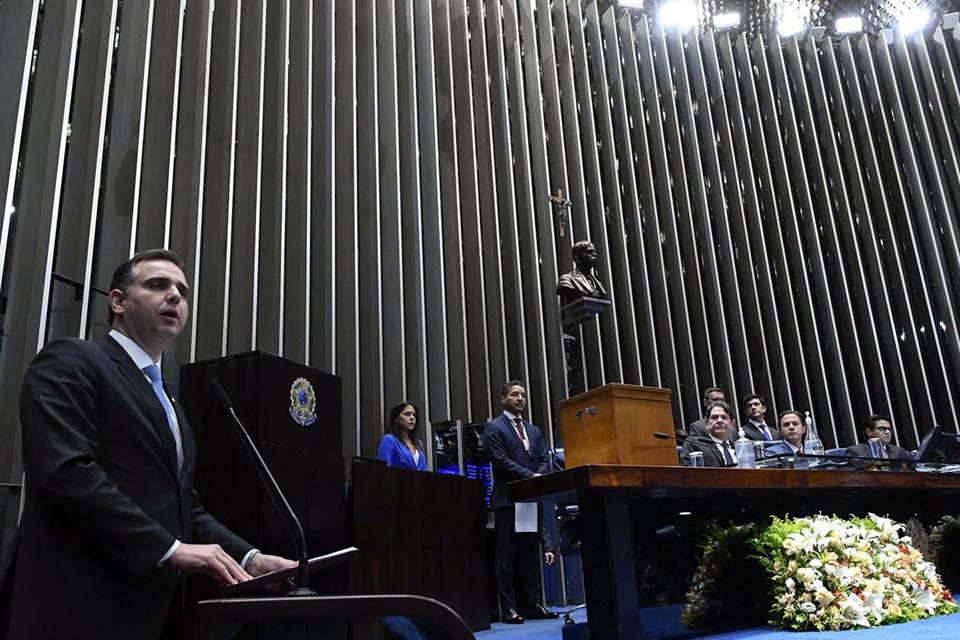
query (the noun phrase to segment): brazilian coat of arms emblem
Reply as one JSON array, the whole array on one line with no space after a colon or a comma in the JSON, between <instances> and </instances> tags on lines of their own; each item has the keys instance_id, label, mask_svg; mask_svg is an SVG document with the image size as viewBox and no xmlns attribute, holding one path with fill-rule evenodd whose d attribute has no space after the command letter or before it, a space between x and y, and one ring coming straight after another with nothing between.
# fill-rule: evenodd
<instances>
[{"instance_id":1,"label":"brazilian coat of arms emblem","mask_svg":"<svg viewBox=\"0 0 960 640\"><path fill-rule=\"evenodd\" d=\"M308 426L314 423L317 417L315 412L316 400L314 389L309 381L304 378L296 378L290 389L290 398L291 402L289 410L290 415L296 423L302 426Z\"/></svg>"}]
</instances>

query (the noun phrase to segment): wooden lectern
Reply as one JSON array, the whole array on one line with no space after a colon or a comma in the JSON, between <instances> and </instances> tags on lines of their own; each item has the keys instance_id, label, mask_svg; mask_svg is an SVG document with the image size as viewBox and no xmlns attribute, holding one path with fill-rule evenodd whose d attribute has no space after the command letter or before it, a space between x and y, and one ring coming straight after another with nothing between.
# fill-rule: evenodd
<instances>
[{"instance_id":1,"label":"wooden lectern","mask_svg":"<svg viewBox=\"0 0 960 640\"><path fill-rule=\"evenodd\" d=\"M265 552L294 557L295 552L286 528L267 494L229 416L210 398L209 379L218 379L234 403L237 416L242 420L302 524L310 557L332 552L347 545L341 422L341 380L335 376L265 352L255 351L186 365L181 368L182 404L193 426L199 459L195 485L209 511L223 524ZM346 569L324 572L312 587L325 593L346 591ZM304 401L294 404L294 396Z\"/></svg>"},{"instance_id":2,"label":"wooden lectern","mask_svg":"<svg viewBox=\"0 0 960 640\"><path fill-rule=\"evenodd\" d=\"M653 434L658 431L673 435L675 431L671 403L671 393L669 389L619 384L608 384L560 401L560 422L567 468L588 464L654 465L678 466L675 440L656 439Z\"/></svg>"}]
</instances>

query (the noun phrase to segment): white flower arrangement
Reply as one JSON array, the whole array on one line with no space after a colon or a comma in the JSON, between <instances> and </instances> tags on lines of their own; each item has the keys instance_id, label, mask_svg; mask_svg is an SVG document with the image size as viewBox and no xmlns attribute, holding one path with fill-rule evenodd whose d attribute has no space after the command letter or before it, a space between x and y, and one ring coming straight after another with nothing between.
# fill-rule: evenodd
<instances>
[{"instance_id":1,"label":"white flower arrangement","mask_svg":"<svg viewBox=\"0 0 960 640\"><path fill-rule=\"evenodd\" d=\"M942 585L935 566L913 548L909 537L901 535L904 527L890 519L871 514L865 518L842 519L820 515L812 518L776 519L753 543L761 554L761 561L773 578L774 594L771 624L776 627L797 630L838 630L878 626L885 623L900 622L956 612L960 607L953 602L951 593Z\"/></svg>"}]
</instances>

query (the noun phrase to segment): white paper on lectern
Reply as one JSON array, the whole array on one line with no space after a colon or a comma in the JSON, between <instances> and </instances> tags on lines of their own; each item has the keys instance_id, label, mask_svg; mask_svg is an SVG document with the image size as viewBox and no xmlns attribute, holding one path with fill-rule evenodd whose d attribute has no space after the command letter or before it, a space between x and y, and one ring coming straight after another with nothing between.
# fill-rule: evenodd
<instances>
[{"instance_id":1,"label":"white paper on lectern","mask_svg":"<svg viewBox=\"0 0 960 640\"><path fill-rule=\"evenodd\" d=\"M520 533L526 533L537 532L537 503L515 503L515 532Z\"/></svg>"}]
</instances>

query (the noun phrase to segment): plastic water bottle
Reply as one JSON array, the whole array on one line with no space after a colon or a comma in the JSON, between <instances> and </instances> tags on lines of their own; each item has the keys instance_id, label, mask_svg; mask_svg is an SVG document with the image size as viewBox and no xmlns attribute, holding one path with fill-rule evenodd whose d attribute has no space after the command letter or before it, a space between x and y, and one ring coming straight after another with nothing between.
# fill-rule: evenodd
<instances>
[{"instance_id":1,"label":"plastic water bottle","mask_svg":"<svg viewBox=\"0 0 960 640\"><path fill-rule=\"evenodd\" d=\"M735 451L739 468L756 468L756 459L754 449L753 442L745 436L743 428L739 428L739 437L735 443Z\"/></svg>"},{"instance_id":2,"label":"plastic water bottle","mask_svg":"<svg viewBox=\"0 0 960 640\"><path fill-rule=\"evenodd\" d=\"M809 411L805 412L806 437L803 449L804 453L820 456L824 455L824 449L823 444L817 433Z\"/></svg>"}]
</instances>

